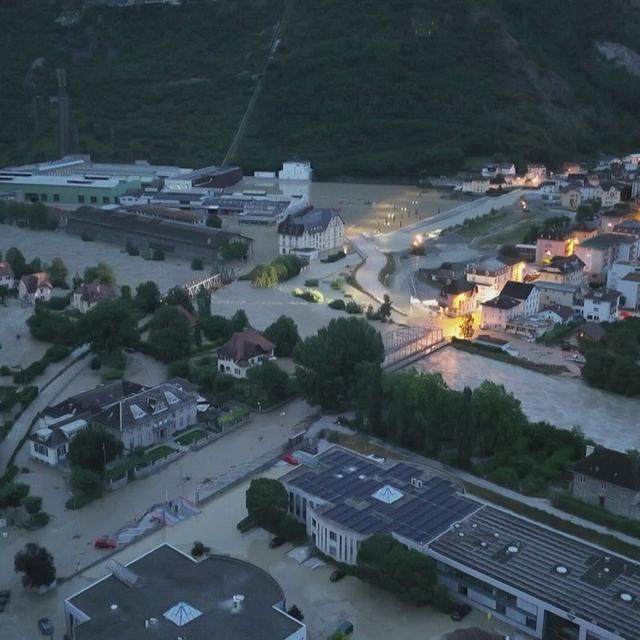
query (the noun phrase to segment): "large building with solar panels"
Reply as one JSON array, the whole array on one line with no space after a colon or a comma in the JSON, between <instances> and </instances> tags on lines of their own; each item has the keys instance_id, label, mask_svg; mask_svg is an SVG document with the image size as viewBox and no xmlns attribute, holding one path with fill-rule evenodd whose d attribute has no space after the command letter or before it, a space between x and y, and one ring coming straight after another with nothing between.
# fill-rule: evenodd
<instances>
[{"instance_id":1,"label":"large building with solar panels","mask_svg":"<svg viewBox=\"0 0 640 640\"><path fill-rule=\"evenodd\" d=\"M210 556L198 561L166 543L125 565L113 560L108 563L109 574L66 600L64 604L67 636L72 640L143 640L147 638L155 640L208 640L217 639L270 640L307 640L306 625L287 614L285 596L280 586L269 574L250 563L227 556Z\"/></svg>"},{"instance_id":2,"label":"large building with solar panels","mask_svg":"<svg viewBox=\"0 0 640 640\"><path fill-rule=\"evenodd\" d=\"M319 550L338 561L355 565L360 543L375 533L389 533L404 544L433 558L437 563L440 581L447 586L454 597L490 613L513 627L512 640L640 640L640 565L602 549L469 497L449 481L402 462L378 461L334 445L281 478L288 493L290 513L303 522Z\"/></svg>"}]
</instances>

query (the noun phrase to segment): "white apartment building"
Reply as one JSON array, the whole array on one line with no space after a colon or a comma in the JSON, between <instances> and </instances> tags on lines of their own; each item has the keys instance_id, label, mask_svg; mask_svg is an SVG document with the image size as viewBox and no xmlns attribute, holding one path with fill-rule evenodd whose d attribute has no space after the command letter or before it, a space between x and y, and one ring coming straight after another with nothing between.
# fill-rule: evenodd
<instances>
[{"instance_id":1,"label":"white apartment building","mask_svg":"<svg viewBox=\"0 0 640 640\"><path fill-rule=\"evenodd\" d=\"M278 255L287 255L292 254L311 260L321 258L344 249L344 223L340 215L329 209L319 209L311 208L294 215L288 216L278 227Z\"/></svg>"}]
</instances>

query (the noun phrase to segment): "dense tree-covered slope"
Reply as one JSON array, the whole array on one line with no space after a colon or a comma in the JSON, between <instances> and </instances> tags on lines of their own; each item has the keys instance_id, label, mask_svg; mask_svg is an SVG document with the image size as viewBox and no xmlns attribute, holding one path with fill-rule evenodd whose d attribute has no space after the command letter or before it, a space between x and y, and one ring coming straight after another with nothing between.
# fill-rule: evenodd
<instances>
[{"instance_id":1,"label":"dense tree-covered slope","mask_svg":"<svg viewBox=\"0 0 640 640\"><path fill-rule=\"evenodd\" d=\"M294 155L310 158L321 175L408 176L460 167L466 159L497 154L517 160L555 162L609 151L620 152L640 146L640 78L635 74L633 51L640 52L640 2L636 0L539 0L533 4L515 0L293 0L237 159L248 169L276 167L283 158ZM0 164L56 155L55 105L48 101L55 93L55 67L66 67L78 148L103 159L146 157L154 161L197 165L222 159L246 106L287 0L234 0L122 9L96 8L82 12L79 23L64 28L54 21L61 14L61 1L27 0L0 4ZM603 56L603 42L628 46L627 68Z\"/></svg>"}]
</instances>

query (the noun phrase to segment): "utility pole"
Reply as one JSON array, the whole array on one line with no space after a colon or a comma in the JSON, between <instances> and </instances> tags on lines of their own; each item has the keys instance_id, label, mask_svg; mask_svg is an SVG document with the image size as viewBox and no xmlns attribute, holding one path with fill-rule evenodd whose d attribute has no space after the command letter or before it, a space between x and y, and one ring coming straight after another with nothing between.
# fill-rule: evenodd
<instances>
[{"instance_id":1,"label":"utility pole","mask_svg":"<svg viewBox=\"0 0 640 640\"><path fill-rule=\"evenodd\" d=\"M58 134L59 150L60 157L63 157L69 153L70 147L69 99L67 89L66 70L63 68L57 68L56 71L58 87L58 94L57 98L58 102L59 118L59 130Z\"/></svg>"}]
</instances>

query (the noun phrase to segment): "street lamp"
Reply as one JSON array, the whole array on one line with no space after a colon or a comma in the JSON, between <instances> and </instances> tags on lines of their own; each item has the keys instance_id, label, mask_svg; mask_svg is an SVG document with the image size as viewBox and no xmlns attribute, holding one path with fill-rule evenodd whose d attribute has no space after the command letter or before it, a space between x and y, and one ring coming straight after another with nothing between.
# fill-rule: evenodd
<instances>
[{"instance_id":1,"label":"street lamp","mask_svg":"<svg viewBox=\"0 0 640 640\"><path fill-rule=\"evenodd\" d=\"M74 511L76 507L75 497L74 493L72 491L68 491L68 494L71 496L72 500L72 507Z\"/></svg>"},{"instance_id":2,"label":"street lamp","mask_svg":"<svg viewBox=\"0 0 640 640\"><path fill-rule=\"evenodd\" d=\"M258 411L261 412L261 403L262 402L258 401L257 402Z\"/></svg>"}]
</instances>

